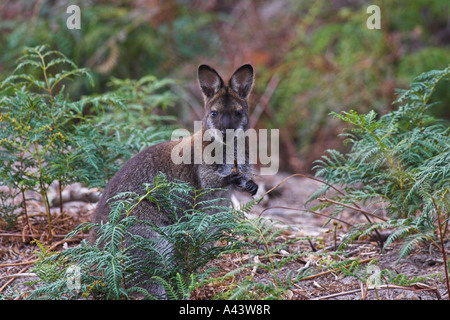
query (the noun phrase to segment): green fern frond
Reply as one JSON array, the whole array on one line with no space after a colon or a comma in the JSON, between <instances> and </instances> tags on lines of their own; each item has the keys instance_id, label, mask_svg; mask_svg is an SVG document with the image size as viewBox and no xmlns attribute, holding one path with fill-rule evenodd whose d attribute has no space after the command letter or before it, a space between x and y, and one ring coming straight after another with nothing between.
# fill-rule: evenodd
<instances>
[{"instance_id":1,"label":"green fern frond","mask_svg":"<svg viewBox=\"0 0 450 320\"><path fill-rule=\"evenodd\" d=\"M380 117L373 112L359 114L353 111L332 114L341 120L351 124L346 142L351 144L351 149L346 155L334 150L327 150L321 159L315 163L316 176L331 185L339 186L344 194L331 193L331 188L320 187L307 201L320 197L330 197L338 203L359 203L367 207L377 203L384 203L383 208L387 213L389 220L384 223L375 224L369 223L353 227L344 238L345 243L379 229L391 228L395 230L388 239L386 245L401 239L407 239L401 257L412 250L419 242L435 239L432 230L436 229L436 210L431 199L439 199L439 205L448 208L450 170L448 165L450 157L450 138L448 125L428 115L426 111L435 105L430 100L439 82L447 80L450 74L450 66L442 70L434 70L419 75L407 90L399 90L399 96L395 103L402 103L398 109ZM332 216L338 214L342 208L336 204L332 212ZM319 204L316 209L324 209L332 204Z\"/></svg>"}]
</instances>

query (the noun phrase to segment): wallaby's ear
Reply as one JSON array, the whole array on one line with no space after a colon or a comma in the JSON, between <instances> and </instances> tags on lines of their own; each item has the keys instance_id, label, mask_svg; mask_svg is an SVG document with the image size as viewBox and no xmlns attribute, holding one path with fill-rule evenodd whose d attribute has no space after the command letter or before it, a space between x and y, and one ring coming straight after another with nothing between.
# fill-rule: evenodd
<instances>
[{"instance_id":1,"label":"wallaby's ear","mask_svg":"<svg viewBox=\"0 0 450 320\"><path fill-rule=\"evenodd\" d=\"M234 91L238 93L241 98L246 99L251 91L253 84L253 74L254 76L253 67L249 64L245 64L236 70L231 78L230 77L229 85Z\"/></svg>"},{"instance_id":2,"label":"wallaby's ear","mask_svg":"<svg viewBox=\"0 0 450 320\"><path fill-rule=\"evenodd\" d=\"M210 99L212 97L222 88L224 84L222 79L219 75L214 69L207 65L200 65L198 69L198 78L200 87L202 91L206 98Z\"/></svg>"}]
</instances>

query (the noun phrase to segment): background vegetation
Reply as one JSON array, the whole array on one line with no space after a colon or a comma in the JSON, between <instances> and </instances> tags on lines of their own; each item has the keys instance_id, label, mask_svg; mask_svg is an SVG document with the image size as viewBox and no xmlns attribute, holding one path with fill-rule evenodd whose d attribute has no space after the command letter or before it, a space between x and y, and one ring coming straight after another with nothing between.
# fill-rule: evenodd
<instances>
[{"instance_id":1,"label":"background vegetation","mask_svg":"<svg viewBox=\"0 0 450 320\"><path fill-rule=\"evenodd\" d=\"M252 127L281 129L281 171L314 175L323 185L310 199L319 199L319 205L308 211L332 209L329 219L334 221L334 258L325 263L327 268L352 275L365 283L370 276L344 254L345 247L355 240L374 235L380 250L400 239L405 239L398 258L404 257L420 243L432 243L442 255L447 291L449 287L446 252L449 214L449 148L450 93L448 89L450 29L448 0L391 1L161 1L157 0L71 1L3 1L0 5L0 39L2 46L0 57L0 225L2 230L14 230L18 217L23 215L22 238L37 235L51 245L54 232L49 192L56 183L60 197L65 187L75 182L102 189L124 161L150 144L169 138L172 128L183 127L192 130L192 122L204 114L196 77L197 66L202 63L210 64L225 74L245 63L252 63L257 71L255 87L251 98L250 123ZM252 210L253 202L239 211L222 208L222 212L213 218L201 210L192 210L185 219L159 232L176 247L181 260L190 262L176 274L171 268L144 270L165 286L169 298L188 298L201 286L227 283L228 288L217 293L215 298L287 298L300 281L314 277L308 263L294 272L287 267L311 252L298 244L307 241L318 256L310 238L282 238L285 231L263 218L244 220L242 212ZM31 284L39 287L29 298L128 298L134 294L147 294L138 286L129 286L137 270L123 245L123 236L136 221L128 213L141 198L129 194L130 198L114 207L110 222L103 225L80 224L70 236L83 233L87 227L100 229L107 246L101 247L84 242L57 255L39 240L35 242L39 250L34 271L39 280ZM46 230L33 234L33 225L27 215L27 205L37 193L45 206ZM337 247L338 218L346 207L361 213L368 221L351 227ZM76 292L67 289L63 276L73 262L83 267L83 289ZM219 276L208 264L219 255L236 255L233 260L248 261ZM66 29L68 4L79 4L82 17L81 30ZM381 30L371 30L366 27L367 7L372 3L381 7ZM154 194L148 191L149 201L161 201L170 206L176 193ZM153 252L159 244L136 238L136 247ZM159 183L163 190L178 188L159 178L148 190ZM206 248L202 245L210 240L220 241L223 246ZM384 280L390 284L401 282L387 271ZM176 263L161 253L161 267ZM181 184L179 192L197 192ZM250 269L250 273L236 282L236 277ZM264 270L266 276L258 280L257 270ZM386 239L379 234L386 230L392 231ZM21 297L22 293L17 291L10 296Z\"/></svg>"},{"instance_id":2,"label":"background vegetation","mask_svg":"<svg viewBox=\"0 0 450 320\"><path fill-rule=\"evenodd\" d=\"M86 79L78 79L72 84L69 92L74 99L82 95L106 92L112 76L119 79L139 79L148 75L164 78L177 79L172 91L180 97L177 104L165 112L176 115L181 124L192 130L192 120L200 118L202 113L202 98L196 82L196 67L202 63L209 63L225 74L244 63L252 63L256 69L256 83L252 98L252 124L259 128L280 128L284 151L282 169L298 171L310 170L312 161L320 157L324 149L338 146L337 134L341 132L341 124L327 115L332 111L337 112L351 108L362 113L373 109L380 115L389 112L395 99L395 88L406 88L414 77L428 70L445 68L448 64L450 35L448 2L444 0L335 1L192 1L174 0L69 2L80 6L82 13L82 30L70 30L66 28L68 1L2 1L0 13L0 40L2 47L0 58L0 76L9 76L24 46L49 45L51 49L60 51L81 68L90 68L95 85L91 86ZM366 10L369 4L378 4L381 9L381 30L369 30L366 26L367 15ZM447 107L450 95L446 88L439 88L435 98L445 103L434 110L435 114L448 119L450 117Z\"/></svg>"}]
</instances>

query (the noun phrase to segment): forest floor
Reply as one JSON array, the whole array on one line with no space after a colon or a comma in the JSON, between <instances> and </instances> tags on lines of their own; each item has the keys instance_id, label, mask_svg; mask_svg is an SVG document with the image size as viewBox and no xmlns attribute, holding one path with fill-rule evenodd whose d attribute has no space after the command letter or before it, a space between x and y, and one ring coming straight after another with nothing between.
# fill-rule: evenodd
<instances>
[{"instance_id":1,"label":"forest floor","mask_svg":"<svg viewBox=\"0 0 450 320\"><path fill-rule=\"evenodd\" d=\"M364 217L354 211L344 210L338 218L346 222L333 225L327 217L305 211L305 200L320 186L320 182L304 177L293 177L283 180L290 175L282 173L264 180L266 190L281 183L262 204L256 205L249 214L249 217L263 217L275 221L284 230L277 238L278 242L307 237L311 240L296 241L286 246L281 254L304 252L297 258L284 265L276 271L278 277L283 278L291 270L293 275L302 270L309 269L308 276L296 281L281 297L288 300L324 299L380 300L435 300L448 298L442 253L433 245L419 247L406 258L398 261L398 254L402 243L395 243L381 251L377 243L370 238L354 242L346 248L336 252L333 246L339 243L348 228L346 223L353 224L365 222ZM25 226L24 219L20 217L14 230L6 230L0 225L0 299L23 298L19 293L29 290L23 283L35 279L32 269L36 255L37 245L30 243L29 230ZM63 236L80 223L90 220L96 204L88 201L72 201L64 203L62 215L58 207L53 208L52 225L55 236L50 246L51 250L63 250L65 246L77 245L81 238L76 238L67 243ZM200 287L192 295L191 299L213 299L241 280L250 276L256 281L267 282L273 277L261 268L248 268L237 274L234 278ZM218 278L246 263L254 261L259 257L232 254L225 255L208 266L220 269L214 276ZM28 211L34 234L40 234L40 241L46 243L48 236L46 218L39 201L29 201ZM250 199L246 196L238 193L237 199L242 203ZM330 267L335 262L342 262L341 267ZM351 261L355 261L357 268L349 265ZM331 231L337 226L341 226L335 233Z\"/></svg>"},{"instance_id":2,"label":"forest floor","mask_svg":"<svg viewBox=\"0 0 450 320\"><path fill-rule=\"evenodd\" d=\"M337 253L334 249L335 243L339 244L343 236L350 228L344 223L337 223L341 228L337 230L336 237L332 231L335 227L328 217L305 211L318 203L314 200L305 206L307 199L321 186L320 182L304 177L291 177L287 174L279 174L265 180L266 190L278 185L264 204L255 206L249 215L251 217L264 217L278 222L286 231L279 236L279 242L297 238L309 237L314 240L296 242L287 246L286 253L306 252L300 258L287 264L277 271L277 276L282 279L290 270L293 274L308 267L312 268L312 274L295 283L285 294L285 299L314 300L318 299L347 300L436 300L448 298L442 252L432 245L417 247L411 255L399 261L398 258L402 243L398 241L381 251L377 242L372 239L356 241ZM353 225L367 222L360 213L350 210L345 210L337 217L341 220ZM220 260L215 267L222 268L222 275L237 267L239 258L230 256L227 261ZM242 279L251 275L263 282L272 278L263 270L248 269L248 272L243 272L238 276ZM357 262L359 271L353 271L356 276L352 275L348 260ZM230 283L226 283L210 289L211 297ZM208 289L202 288L199 293L200 298L208 298ZM344 268L330 268L331 262L342 262ZM239 193L239 200L242 204L249 200L248 196ZM450 243L447 241L447 253L450 248ZM378 272L381 276L378 280L375 280ZM325 209L319 213L327 214ZM248 260L253 257L244 257Z\"/></svg>"}]
</instances>

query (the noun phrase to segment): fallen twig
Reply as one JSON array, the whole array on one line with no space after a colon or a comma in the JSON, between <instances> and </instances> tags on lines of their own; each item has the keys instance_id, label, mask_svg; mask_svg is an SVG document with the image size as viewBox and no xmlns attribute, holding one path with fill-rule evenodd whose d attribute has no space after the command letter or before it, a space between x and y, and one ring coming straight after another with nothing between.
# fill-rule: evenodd
<instances>
[{"instance_id":1,"label":"fallen twig","mask_svg":"<svg viewBox=\"0 0 450 320\"><path fill-rule=\"evenodd\" d=\"M325 214L320 213L312 210L306 209L297 208L293 207L281 206L273 206L264 209L260 212L259 216L261 216L263 213L264 212L271 209L277 209L275 208L283 209L300 211L307 212L322 216L327 218L330 219L336 220L347 225L351 227L353 225L341 219L335 217L331 217Z\"/></svg>"},{"instance_id":2,"label":"fallen twig","mask_svg":"<svg viewBox=\"0 0 450 320\"><path fill-rule=\"evenodd\" d=\"M7 275L5 275L0 277L0 281L2 279L8 278L27 277L35 277L38 275L35 273L19 273L21 272L13 274Z\"/></svg>"},{"instance_id":3,"label":"fallen twig","mask_svg":"<svg viewBox=\"0 0 450 320\"><path fill-rule=\"evenodd\" d=\"M342 192L332 185L322 180L306 175L297 173L298 174L293 174L285 178L279 183L275 186L268 190L264 195L266 195L270 193L272 191L277 188L286 181L291 178L297 176L303 177L319 182L324 184L328 186L337 192L343 195L344 195Z\"/></svg>"},{"instance_id":4,"label":"fallen twig","mask_svg":"<svg viewBox=\"0 0 450 320\"><path fill-rule=\"evenodd\" d=\"M0 289L0 293L11 283L17 278L15 277L13 278L12 278L5 283ZM31 267L31 265L30 265L28 266L27 266L20 270L18 273L19 274L26 271L27 269Z\"/></svg>"},{"instance_id":5,"label":"fallen twig","mask_svg":"<svg viewBox=\"0 0 450 320\"><path fill-rule=\"evenodd\" d=\"M318 274L311 275L301 279L299 279L299 281L303 281L308 280L322 276L336 271L343 267L349 266L351 263L347 264L349 265L342 266L329 270L322 272ZM378 257L373 257L371 258L365 259L357 262L361 263L364 263L369 262L377 258Z\"/></svg>"},{"instance_id":6,"label":"fallen twig","mask_svg":"<svg viewBox=\"0 0 450 320\"><path fill-rule=\"evenodd\" d=\"M0 267L9 267L13 266L28 265L22 269L17 273L0 277L0 279L3 279L11 277L11 279L6 282L0 289L0 293L11 283L18 277L27 277L36 276L36 274L34 273L24 273L27 269L31 267L35 262L39 261L39 259L33 259L35 260L24 261L26 262L12 263L0 264ZM63 240L53 244L49 248L48 250L53 250L58 246L67 242L69 242L80 241L76 239L65 239Z\"/></svg>"},{"instance_id":7,"label":"fallen twig","mask_svg":"<svg viewBox=\"0 0 450 320\"><path fill-rule=\"evenodd\" d=\"M440 216L440 211L436 203L434 198L431 198L433 202L433 204L435 208L438 221L438 227L440 238L441 245L439 249L441 250L443 256L444 266L445 275L446 279L447 290L450 294L450 286L447 264L446 251L443 237L441 221ZM450 295L449 293L448 296L449 301L450 299Z\"/></svg>"},{"instance_id":8,"label":"fallen twig","mask_svg":"<svg viewBox=\"0 0 450 320\"><path fill-rule=\"evenodd\" d=\"M410 286L403 286L391 284L380 285L372 287L366 286L364 291L371 290L379 290L392 289L407 290L417 292L430 291L434 291L439 299L441 299L441 296L436 288L432 288L424 284L420 283L415 283ZM356 289L352 290L346 291L332 294L324 296L313 298L310 300L322 300L356 293L361 292L361 289Z\"/></svg>"},{"instance_id":9,"label":"fallen twig","mask_svg":"<svg viewBox=\"0 0 450 320\"><path fill-rule=\"evenodd\" d=\"M31 234L13 233L0 233L0 236L3 237L25 237L36 238L35 236ZM56 238L65 238L66 236L67 235L59 234L54 234L53 237ZM85 238L89 236L87 235L77 235L77 237L81 238Z\"/></svg>"},{"instance_id":10,"label":"fallen twig","mask_svg":"<svg viewBox=\"0 0 450 320\"><path fill-rule=\"evenodd\" d=\"M32 264L38 261L38 259L33 259L35 260L23 261L25 262L12 263L0 264L0 267L7 267L16 266Z\"/></svg>"},{"instance_id":11,"label":"fallen twig","mask_svg":"<svg viewBox=\"0 0 450 320\"><path fill-rule=\"evenodd\" d=\"M35 260L31 260L22 262L14 263L10 263L0 264L0 267L7 267L25 265L32 264L38 261L40 259L33 259ZM80 240L74 239L65 239L63 240L53 244L49 247L48 251L53 250L58 246L67 242L75 242Z\"/></svg>"}]
</instances>

